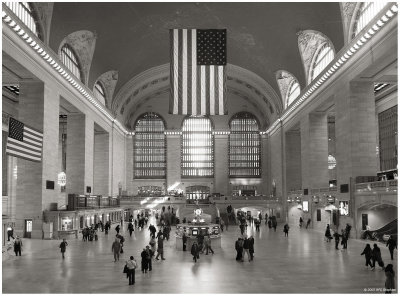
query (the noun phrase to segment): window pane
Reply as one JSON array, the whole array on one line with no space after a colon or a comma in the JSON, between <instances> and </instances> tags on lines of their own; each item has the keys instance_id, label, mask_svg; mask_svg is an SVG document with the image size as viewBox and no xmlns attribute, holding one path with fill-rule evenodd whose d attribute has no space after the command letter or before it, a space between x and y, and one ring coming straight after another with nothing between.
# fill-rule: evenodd
<instances>
[{"instance_id":1,"label":"window pane","mask_svg":"<svg viewBox=\"0 0 400 296\"><path fill-rule=\"evenodd\" d=\"M38 34L35 21L32 12L28 3L26 2L4 2L13 12L37 37L39 35Z\"/></svg>"},{"instance_id":2,"label":"window pane","mask_svg":"<svg viewBox=\"0 0 400 296\"><path fill-rule=\"evenodd\" d=\"M334 53L332 49L328 44L324 44L318 52L312 70L312 80L314 80L326 67L333 59L334 57Z\"/></svg>"},{"instance_id":3,"label":"window pane","mask_svg":"<svg viewBox=\"0 0 400 296\"><path fill-rule=\"evenodd\" d=\"M80 67L77 59L75 55L72 50L71 50L67 44L66 44L62 47L61 52L61 58L65 66L80 80L81 80L80 69Z\"/></svg>"},{"instance_id":4,"label":"window pane","mask_svg":"<svg viewBox=\"0 0 400 296\"><path fill-rule=\"evenodd\" d=\"M385 171L395 169L397 168L397 105L391 108L382 112L378 114L379 130L379 143L380 165L380 170Z\"/></svg>"},{"instance_id":5,"label":"window pane","mask_svg":"<svg viewBox=\"0 0 400 296\"><path fill-rule=\"evenodd\" d=\"M261 146L259 128L256 118L251 114L246 112L242 112L235 115L231 121L230 127L229 146L229 177L261 177Z\"/></svg>"},{"instance_id":6,"label":"window pane","mask_svg":"<svg viewBox=\"0 0 400 296\"><path fill-rule=\"evenodd\" d=\"M214 174L214 141L212 131L211 119L198 117L191 117L184 120L182 132L182 174L183 177L212 177Z\"/></svg>"},{"instance_id":7,"label":"window pane","mask_svg":"<svg viewBox=\"0 0 400 296\"><path fill-rule=\"evenodd\" d=\"M156 114L151 112L145 114L138 119L135 128L134 155L134 176L136 179L165 178L166 174L166 155L165 151L166 147L166 140L164 132L164 124L161 118Z\"/></svg>"},{"instance_id":8,"label":"window pane","mask_svg":"<svg viewBox=\"0 0 400 296\"><path fill-rule=\"evenodd\" d=\"M356 22L353 35L353 39L361 30L363 30L366 26L383 8L388 2L382 1L377 1L375 2L370 2L364 3L362 4L358 13L358 19Z\"/></svg>"},{"instance_id":9,"label":"window pane","mask_svg":"<svg viewBox=\"0 0 400 296\"><path fill-rule=\"evenodd\" d=\"M104 90L102 86L99 82L96 82L94 89L94 94L99 101L104 105L105 105L105 94Z\"/></svg>"},{"instance_id":10,"label":"window pane","mask_svg":"<svg viewBox=\"0 0 400 296\"><path fill-rule=\"evenodd\" d=\"M299 96L300 92L300 87L299 83L298 83L294 80L291 84L288 93L288 95L286 107L288 106Z\"/></svg>"}]
</instances>

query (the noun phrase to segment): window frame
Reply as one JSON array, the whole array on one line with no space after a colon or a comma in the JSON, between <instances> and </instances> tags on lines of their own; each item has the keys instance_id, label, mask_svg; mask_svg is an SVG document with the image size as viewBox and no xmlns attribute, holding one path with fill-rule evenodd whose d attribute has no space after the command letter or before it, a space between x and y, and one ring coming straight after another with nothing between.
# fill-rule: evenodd
<instances>
[{"instance_id":1,"label":"window frame","mask_svg":"<svg viewBox=\"0 0 400 296\"><path fill-rule=\"evenodd\" d=\"M97 99L104 105L106 105L106 98L105 89L103 85L100 81L97 80L94 86L94 93ZM97 94L98 92L101 97L101 99L100 100L97 96ZM100 87L97 87L98 86Z\"/></svg>"},{"instance_id":2,"label":"window frame","mask_svg":"<svg viewBox=\"0 0 400 296\"><path fill-rule=\"evenodd\" d=\"M12 1L14 2L3 2L20 20L26 27L40 39L42 40L40 27L36 12L32 4L28 2L16 2ZM28 19L25 18L28 17Z\"/></svg>"},{"instance_id":3,"label":"window frame","mask_svg":"<svg viewBox=\"0 0 400 296\"><path fill-rule=\"evenodd\" d=\"M166 126L164 119L157 113L153 112L145 112L138 117L135 122L134 127L135 132L134 136L133 155L134 164L133 167L133 179L166 179L167 173L167 144L165 132ZM162 124L162 131L155 131L151 132L145 131L138 131L139 121L145 119L146 115L155 116ZM159 144L164 143L161 145L143 145L137 148L137 143L141 142L149 144L149 140ZM150 164L148 163L157 164L163 164L160 166L148 166L144 165L142 166L138 166L139 162L141 164ZM163 171L162 175L153 173L146 174L145 171ZM155 139L150 135L157 135L163 135L162 139ZM137 161L136 158L141 155L144 159L141 161ZM139 135L143 136L143 138L139 140ZM155 160L158 156L162 160ZM154 149L161 150L155 153ZM144 150L139 154L139 149ZM138 174L141 170L143 174Z\"/></svg>"},{"instance_id":4,"label":"window frame","mask_svg":"<svg viewBox=\"0 0 400 296\"><path fill-rule=\"evenodd\" d=\"M355 15L355 20L352 29L351 35L351 39L355 38L374 18L378 15L389 2L375 1L371 1L373 2L361 2L359 6ZM375 7L380 7L380 9L374 11L376 12L372 15L371 13ZM367 9L373 6L372 11ZM361 29L360 27L360 22L363 22ZM365 8L365 4L369 4L367 8ZM368 11L369 15L364 13Z\"/></svg>"},{"instance_id":5,"label":"window frame","mask_svg":"<svg viewBox=\"0 0 400 296\"><path fill-rule=\"evenodd\" d=\"M188 116L183 119L182 123L181 146L181 178L185 179L198 178L214 178L215 172L215 147L214 126L212 120L207 116ZM205 141L210 141L211 145L202 146L204 149L211 148L211 152L202 154L200 155L207 156L211 156L211 161L190 160L187 158L193 158L193 154L188 153L190 152L185 152L185 148L186 149L200 148L198 146L190 145L187 147L184 145L185 141L185 133L190 134L197 133L201 134L206 132L210 136ZM210 129L209 131L185 131L185 122L192 119L207 119L209 123ZM203 175L197 174L185 174L185 171L193 170L198 172L200 169L207 170L207 169L211 170L211 174ZM210 164L211 166L185 167L186 164L193 164L199 163Z\"/></svg>"},{"instance_id":6,"label":"window frame","mask_svg":"<svg viewBox=\"0 0 400 296\"><path fill-rule=\"evenodd\" d=\"M325 42L321 44L321 45L314 55L313 62L311 63L310 76L310 83L322 73L330 63L334 60L335 54L333 46L328 42ZM332 57L327 63L327 59L325 59L326 56L327 58L332 51ZM323 56L321 57L322 52L328 48L329 48ZM315 74L315 70L320 67L318 74ZM322 68L320 68L321 63L325 63L325 66Z\"/></svg>"},{"instance_id":7,"label":"window frame","mask_svg":"<svg viewBox=\"0 0 400 296\"><path fill-rule=\"evenodd\" d=\"M60 58L63 63L73 75L77 78L82 82L84 82L84 77L82 69L81 64L77 55L72 47L72 46L67 43L64 43L60 50ZM66 60L70 61L68 62L70 63L66 63Z\"/></svg>"},{"instance_id":8,"label":"window frame","mask_svg":"<svg viewBox=\"0 0 400 296\"><path fill-rule=\"evenodd\" d=\"M246 111L242 111L235 114L230 118L229 124L230 132L228 142L228 174L229 178L262 178L261 153L261 145L260 124L256 116L251 113ZM234 120L240 120L247 119L254 120L257 126L257 130L251 130L251 128L246 129L239 131L233 130L232 125ZM238 146L232 145L233 141L239 141L242 143L247 143L256 141L257 145L242 145L242 149L245 149L239 153L232 153L232 148L241 148ZM258 170L258 173L248 174L233 174L233 171L238 170L236 171L242 170L253 170L254 172ZM243 155L248 156L247 159L241 160L233 160L232 157L234 155L239 156ZM252 137L248 139L243 140L243 135L247 135L252 133ZM234 135L238 135L242 137L242 139L238 139L236 140L232 139ZM258 164L255 166L247 165L249 166L243 166L240 164L249 164L254 163ZM239 164L239 166L232 166L233 162ZM252 148L256 150L255 152L251 152ZM255 138L257 139L250 139Z\"/></svg>"},{"instance_id":9,"label":"window frame","mask_svg":"<svg viewBox=\"0 0 400 296\"><path fill-rule=\"evenodd\" d=\"M286 97L286 101L285 108L287 108L291 103L295 101L300 94L301 92L301 90L299 82L295 79L293 77L293 79L290 83L288 89ZM291 99L291 96L294 91L291 91L294 85L296 85L298 86L294 89L298 88L299 92L297 96Z\"/></svg>"}]
</instances>

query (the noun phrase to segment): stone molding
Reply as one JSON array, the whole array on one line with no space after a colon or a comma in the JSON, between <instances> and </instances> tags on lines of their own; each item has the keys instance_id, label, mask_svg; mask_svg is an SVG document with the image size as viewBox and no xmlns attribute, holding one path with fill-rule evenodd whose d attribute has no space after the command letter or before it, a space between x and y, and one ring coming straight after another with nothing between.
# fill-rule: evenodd
<instances>
[{"instance_id":1,"label":"stone molding","mask_svg":"<svg viewBox=\"0 0 400 296\"><path fill-rule=\"evenodd\" d=\"M100 82L104 88L105 92L105 97L106 105L110 110L111 108L112 100L117 82L118 82L118 71L116 70L111 70L107 72L106 72L99 76L97 80L95 80ZM95 82L94 86L97 83Z\"/></svg>"},{"instance_id":2,"label":"stone molding","mask_svg":"<svg viewBox=\"0 0 400 296\"><path fill-rule=\"evenodd\" d=\"M293 80L298 83L299 83L297 79L294 75L287 71L283 70L278 70L276 73L276 79L281 93L282 101L284 108L286 108L287 98L289 87L293 81Z\"/></svg>"},{"instance_id":3,"label":"stone molding","mask_svg":"<svg viewBox=\"0 0 400 296\"><path fill-rule=\"evenodd\" d=\"M35 2L30 4L34 7L34 12L36 15L38 23L35 25L39 26L41 34L43 34L41 38L46 45L49 45L49 40L51 24L54 4L54 2Z\"/></svg>"}]
</instances>

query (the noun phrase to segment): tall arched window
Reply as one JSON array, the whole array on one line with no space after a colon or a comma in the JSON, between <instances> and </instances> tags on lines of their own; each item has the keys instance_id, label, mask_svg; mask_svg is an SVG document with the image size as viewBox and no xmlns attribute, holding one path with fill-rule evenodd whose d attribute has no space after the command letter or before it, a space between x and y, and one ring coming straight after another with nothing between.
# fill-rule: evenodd
<instances>
[{"instance_id":1,"label":"tall arched window","mask_svg":"<svg viewBox=\"0 0 400 296\"><path fill-rule=\"evenodd\" d=\"M284 107L287 107L299 96L300 92L300 87L299 83L295 80L292 80L292 81L289 86L287 94L286 106Z\"/></svg>"},{"instance_id":2,"label":"tall arched window","mask_svg":"<svg viewBox=\"0 0 400 296\"><path fill-rule=\"evenodd\" d=\"M39 32L37 27L32 8L28 2L4 2L13 12L36 36L39 36Z\"/></svg>"},{"instance_id":3,"label":"tall arched window","mask_svg":"<svg viewBox=\"0 0 400 296\"><path fill-rule=\"evenodd\" d=\"M137 179L166 178L166 140L164 132L165 128L164 123L160 116L154 113L148 112L139 117L135 125L134 148L134 177Z\"/></svg>"},{"instance_id":4,"label":"tall arched window","mask_svg":"<svg viewBox=\"0 0 400 296\"><path fill-rule=\"evenodd\" d=\"M182 177L214 177L214 145L213 130L211 120L205 117L188 117L183 121L182 136L182 159L181 163L182 167Z\"/></svg>"},{"instance_id":5,"label":"tall arched window","mask_svg":"<svg viewBox=\"0 0 400 296\"><path fill-rule=\"evenodd\" d=\"M324 43L321 47L316 53L315 59L313 65L312 63L311 72L311 81L315 79L326 67L333 59L334 57L334 52L330 45L328 43Z\"/></svg>"},{"instance_id":6,"label":"tall arched window","mask_svg":"<svg viewBox=\"0 0 400 296\"><path fill-rule=\"evenodd\" d=\"M61 49L61 53L60 53L62 61L67 68L81 81L82 81L81 68L75 53L74 52L71 47L67 44L65 44Z\"/></svg>"},{"instance_id":7,"label":"tall arched window","mask_svg":"<svg viewBox=\"0 0 400 296\"><path fill-rule=\"evenodd\" d=\"M104 105L105 105L105 92L104 88L100 82L98 80L95 84L94 89L94 94L97 99Z\"/></svg>"},{"instance_id":8,"label":"tall arched window","mask_svg":"<svg viewBox=\"0 0 400 296\"><path fill-rule=\"evenodd\" d=\"M229 177L261 177L261 146L259 129L259 125L256 118L253 114L246 112L240 112L233 116L230 123L229 148Z\"/></svg>"},{"instance_id":9,"label":"tall arched window","mask_svg":"<svg viewBox=\"0 0 400 296\"><path fill-rule=\"evenodd\" d=\"M362 30L363 30L368 23L381 11L388 2L382 1L375 1L373 2L365 2L360 4L360 7L357 13L357 19L354 25L353 32L353 38Z\"/></svg>"}]
</instances>

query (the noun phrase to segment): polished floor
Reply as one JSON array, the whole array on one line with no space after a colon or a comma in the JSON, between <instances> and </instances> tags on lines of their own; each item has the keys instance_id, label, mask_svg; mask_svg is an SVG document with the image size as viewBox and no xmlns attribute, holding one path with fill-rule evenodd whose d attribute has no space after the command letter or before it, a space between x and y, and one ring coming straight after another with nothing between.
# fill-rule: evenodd
<instances>
[{"instance_id":1,"label":"polished floor","mask_svg":"<svg viewBox=\"0 0 400 296\"><path fill-rule=\"evenodd\" d=\"M175 238L165 243L165 261L153 261L153 271L144 275L137 269L135 286L129 286L128 281L122 272L125 260L132 254L140 262L140 251L148 242L149 230L138 231L130 238L125 226L123 232L126 239L124 248L125 252L119 262L114 262L111 246L116 231L111 231L108 236L101 232L97 242L84 242L80 239L69 240L65 260L61 258L59 247L60 241L38 240L23 239L24 246L21 258L12 255L3 261L2 272L2 293L117 293L244 293L361 293L370 292L379 293L384 286L385 274L379 267L373 271L365 268L364 256L360 255L366 242L350 239L347 251L335 251L333 240L330 244L325 242L321 233L292 226L288 238L284 238L283 225L278 225L277 233L263 225L259 233L253 233L254 229L249 227L248 232L255 234L255 260L251 262L235 262L234 243L240 232L237 226L230 226L228 231L223 231L222 246L214 255L201 255L200 260L195 265L189 252L175 251ZM388 249L380 243L384 264L393 263L397 275L397 250L395 250L395 260L391 262Z\"/></svg>"}]
</instances>

